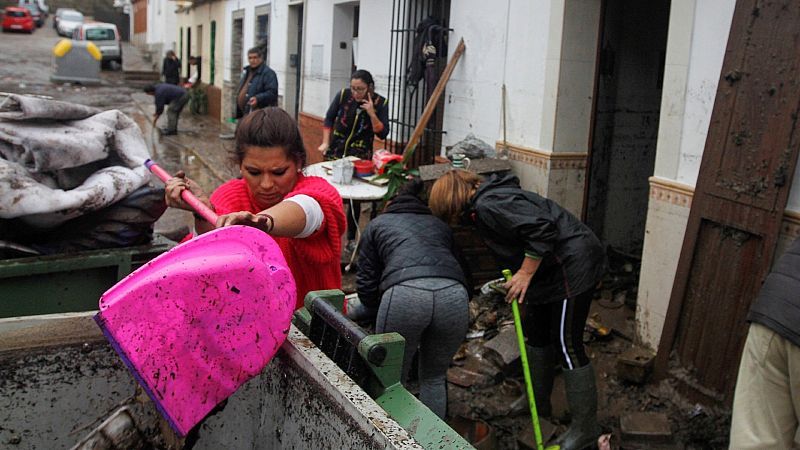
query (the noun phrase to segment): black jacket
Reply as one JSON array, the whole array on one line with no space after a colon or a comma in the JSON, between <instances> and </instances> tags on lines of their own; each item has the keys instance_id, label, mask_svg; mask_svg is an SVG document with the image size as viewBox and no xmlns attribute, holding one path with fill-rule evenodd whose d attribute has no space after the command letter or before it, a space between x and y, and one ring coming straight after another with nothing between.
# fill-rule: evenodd
<instances>
[{"instance_id":1,"label":"black jacket","mask_svg":"<svg viewBox=\"0 0 800 450\"><path fill-rule=\"evenodd\" d=\"M257 101L257 108L262 108L270 106L277 106L278 100L278 80L275 72L263 62L255 71L246 91L245 100L245 106L243 111L238 110L237 104L237 117L241 117L251 111L249 101L251 97L256 97ZM239 85L235 93L237 97L252 69L247 65L242 72Z\"/></svg>"},{"instance_id":2,"label":"black jacket","mask_svg":"<svg viewBox=\"0 0 800 450\"><path fill-rule=\"evenodd\" d=\"M329 148L325 156L329 159L337 159L346 156L356 156L362 159L371 159L375 135L369 115L360 108L360 103L356 101L349 89L343 89L339 94L335 96L326 113L324 121L324 127L332 129ZM376 135L380 139L386 139L389 133L388 100L377 93L371 93L376 115L383 125L383 129Z\"/></svg>"},{"instance_id":3,"label":"black jacket","mask_svg":"<svg viewBox=\"0 0 800 450\"><path fill-rule=\"evenodd\" d=\"M179 84L180 79L180 75L181 63L179 59L164 58L162 66L162 73L164 76L164 82L175 85Z\"/></svg>"},{"instance_id":4,"label":"black jacket","mask_svg":"<svg viewBox=\"0 0 800 450\"><path fill-rule=\"evenodd\" d=\"M748 316L748 320L761 324L771 329L795 345L800 347L800 238L797 238L776 263L766 279Z\"/></svg>"},{"instance_id":5,"label":"black jacket","mask_svg":"<svg viewBox=\"0 0 800 450\"><path fill-rule=\"evenodd\" d=\"M478 232L496 256L500 269L509 269L515 272L519 269L526 255L543 259L531 282L524 301L537 304L553 302L577 296L594 288L606 270L606 260L603 246L591 230L574 216L554 202L531 192L521 189L517 177L510 175L492 175L481 184L473 198L467 219L476 224Z\"/></svg>"},{"instance_id":6,"label":"black jacket","mask_svg":"<svg viewBox=\"0 0 800 450\"><path fill-rule=\"evenodd\" d=\"M430 209L419 199L412 195L398 195L383 213L368 224L359 242L359 252L357 282L357 293L362 304L376 308L380 303L382 293L391 287L404 281L422 278L446 278L455 280L467 287L465 276L453 252L454 241L450 228L443 222L432 215Z\"/></svg>"}]
</instances>

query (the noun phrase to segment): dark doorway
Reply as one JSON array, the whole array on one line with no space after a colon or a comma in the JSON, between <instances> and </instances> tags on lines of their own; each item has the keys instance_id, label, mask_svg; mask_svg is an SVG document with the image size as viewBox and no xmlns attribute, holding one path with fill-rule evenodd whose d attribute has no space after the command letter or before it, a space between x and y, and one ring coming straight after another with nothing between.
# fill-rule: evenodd
<instances>
[{"instance_id":1,"label":"dark doorway","mask_svg":"<svg viewBox=\"0 0 800 450\"><path fill-rule=\"evenodd\" d=\"M284 96L284 106L287 111L293 114L296 120L299 120L300 102L300 95L302 71L303 16L303 4L289 5L288 35L287 42L287 54L288 60L286 81L287 85Z\"/></svg>"},{"instance_id":2,"label":"dark doorway","mask_svg":"<svg viewBox=\"0 0 800 450\"><path fill-rule=\"evenodd\" d=\"M192 36L191 27L187 27L186 30L187 39L186 42L186 52L189 57L194 56L195 56L192 51ZM190 73L191 68L189 65L189 58L186 59L187 69L187 73Z\"/></svg>"},{"instance_id":3,"label":"dark doorway","mask_svg":"<svg viewBox=\"0 0 800 450\"><path fill-rule=\"evenodd\" d=\"M649 177L653 175L657 142L670 5L670 0L656 0L645 2L638 0L604 0L597 76L593 130L589 159L589 174L587 184L587 198L584 216L586 222L605 243L628 254L641 255L645 229L649 191Z\"/></svg>"},{"instance_id":4,"label":"dark doorway","mask_svg":"<svg viewBox=\"0 0 800 450\"><path fill-rule=\"evenodd\" d=\"M230 91L230 117L233 118L237 116L237 90L239 85L243 67L244 45L243 37L244 23L244 11L240 10L233 13L231 35L231 50L230 79L233 87Z\"/></svg>"}]
</instances>

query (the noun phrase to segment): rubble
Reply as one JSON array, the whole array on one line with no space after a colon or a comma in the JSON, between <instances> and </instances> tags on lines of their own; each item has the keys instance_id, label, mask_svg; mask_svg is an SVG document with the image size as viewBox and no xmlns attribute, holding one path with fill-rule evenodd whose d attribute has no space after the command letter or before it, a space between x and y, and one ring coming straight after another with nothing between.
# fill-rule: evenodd
<instances>
[{"instance_id":1,"label":"rubble","mask_svg":"<svg viewBox=\"0 0 800 450\"><path fill-rule=\"evenodd\" d=\"M620 418L620 426L622 446L626 448L648 448L648 449L665 446L673 444L669 420L666 415L662 413L640 412L636 412L625 415Z\"/></svg>"},{"instance_id":2,"label":"rubble","mask_svg":"<svg viewBox=\"0 0 800 450\"><path fill-rule=\"evenodd\" d=\"M651 372L654 364L655 355L651 352L640 347L632 347L617 357L617 376L623 380L638 384L644 383Z\"/></svg>"}]
</instances>

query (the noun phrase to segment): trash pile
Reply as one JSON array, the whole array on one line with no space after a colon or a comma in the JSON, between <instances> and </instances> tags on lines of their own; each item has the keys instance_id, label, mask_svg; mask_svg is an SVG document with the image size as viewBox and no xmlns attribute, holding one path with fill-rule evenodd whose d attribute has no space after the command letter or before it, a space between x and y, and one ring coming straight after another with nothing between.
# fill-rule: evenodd
<instances>
[{"instance_id":1,"label":"trash pile","mask_svg":"<svg viewBox=\"0 0 800 450\"><path fill-rule=\"evenodd\" d=\"M147 146L136 123L118 110L103 111L88 106L14 94L0 94L0 237L0 258L6 258L135 245L151 242L152 225L164 211L163 190L147 186L150 177L142 162L149 157Z\"/></svg>"}]
</instances>

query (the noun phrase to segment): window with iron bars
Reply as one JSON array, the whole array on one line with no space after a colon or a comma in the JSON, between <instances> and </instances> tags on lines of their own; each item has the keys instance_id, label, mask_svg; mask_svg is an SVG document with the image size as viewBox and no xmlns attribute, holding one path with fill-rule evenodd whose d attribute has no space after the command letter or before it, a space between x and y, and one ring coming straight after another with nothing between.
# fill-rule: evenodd
<instances>
[{"instance_id":1,"label":"window with iron bars","mask_svg":"<svg viewBox=\"0 0 800 450\"><path fill-rule=\"evenodd\" d=\"M447 46L449 31L450 0L393 0L388 96L390 103L391 142L386 144L396 153L401 153L409 140L447 62ZM442 96L433 115L426 125L424 132L415 152L410 165L414 167L433 163L435 156L439 154L442 145L444 96Z\"/></svg>"}]
</instances>

